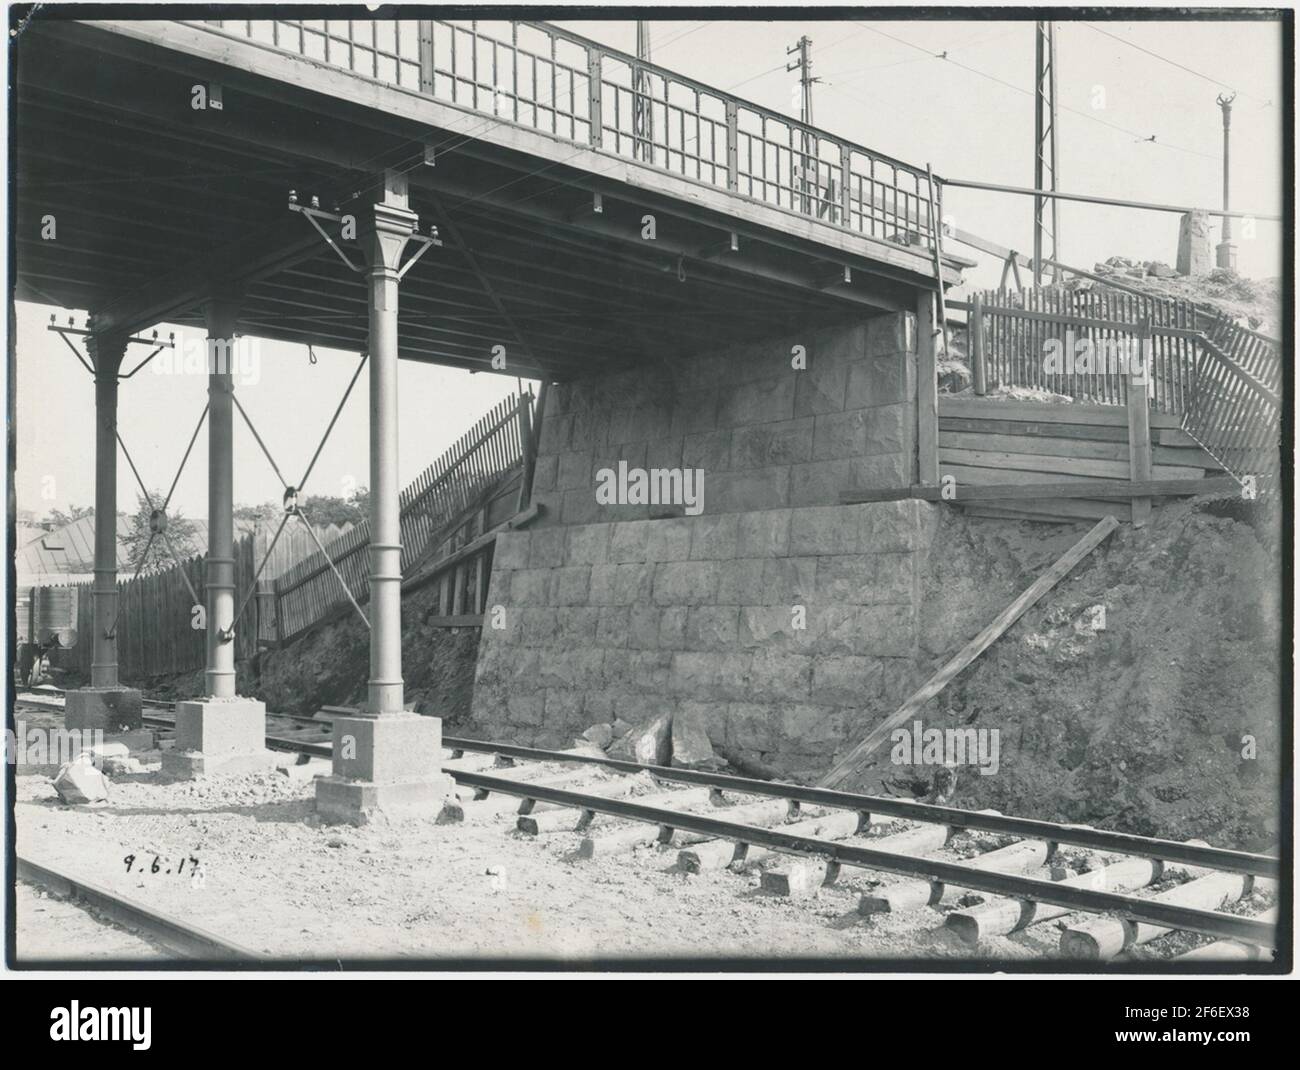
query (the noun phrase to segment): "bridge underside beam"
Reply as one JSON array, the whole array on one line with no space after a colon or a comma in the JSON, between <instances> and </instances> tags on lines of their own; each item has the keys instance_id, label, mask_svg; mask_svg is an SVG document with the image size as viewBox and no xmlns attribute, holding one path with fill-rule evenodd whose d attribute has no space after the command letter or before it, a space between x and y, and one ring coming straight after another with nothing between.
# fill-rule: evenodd
<instances>
[{"instance_id":1,"label":"bridge underside beam","mask_svg":"<svg viewBox=\"0 0 1300 1070\"><path fill-rule=\"evenodd\" d=\"M495 127L501 124L392 89L403 107L376 108L388 90L365 82L351 100L264 75L257 70L82 24L34 25L19 72L18 157L21 183L44 194L18 203L19 296L92 310L98 330L132 331L166 321L201 327L200 304L215 282L241 285L246 295L239 329L270 339L363 350L368 330L364 285L338 262L309 224L285 209L290 187L344 213L373 197L374 175L396 164L408 174L411 207L425 222L443 226L443 243L406 278L398 345L401 357L471 369L558 378L803 329L807 324L911 307L929 269L914 250L867 240L730 196L672 196L681 179L663 175L665 191L643 184L645 166L612 180L561 159L539 161L506 138L459 136L454 126L432 127L424 117ZM222 82L223 111L192 111L190 89L202 79ZM48 211L59 217L67 245L22 240ZM80 176L71 166L87 137L97 144L95 179ZM503 343L511 353L507 369L492 367L492 348ZM114 71L114 93L105 100L99 73L107 63ZM322 88L348 72L321 70ZM425 146L436 145L433 167L424 165ZM654 218L653 238L643 233L647 216ZM804 232L831 235L827 242L812 241ZM846 269L850 281L825 284ZM881 260L863 254L879 245Z\"/></svg>"}]
</instances>

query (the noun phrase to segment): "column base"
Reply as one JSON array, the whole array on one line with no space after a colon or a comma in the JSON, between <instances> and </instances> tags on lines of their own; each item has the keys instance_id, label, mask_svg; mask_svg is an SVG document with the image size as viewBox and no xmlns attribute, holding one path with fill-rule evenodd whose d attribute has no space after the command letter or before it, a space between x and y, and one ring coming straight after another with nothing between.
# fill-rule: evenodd
<instances>
[{"instance_id":1,"label":"column base","mask_svg":"<svg viewBox=\"0 0 1300 1070\"><path fill-rule=\"evenodd\" d=\"M404 712L380 715L336 718L333 723L333 775L316 780L316 811L322 820L360 825L378 820L431 819L440 824L462 820L463 812L455 797L453 780L441 771L441 719Z\"/></svg>"},{"instance_id":2,"label":"column base","mask_svg":"<svg viewBox=\"0 0 1300 1070\"><path fill-rule=\"evenodd\" d=\"M165 775L186 779L216 775L232 775L269 770L274 764L275 754L265 749L265 704L259 701L245 698L209 699L178 702L176 708L176 732L174 748L162 754L162 770Z\"/></svg>"},{"instance_id":3,"label":"column base","mask_svg":"<svg viewBox=\"0 0 1300 1070\"><path fill-rule=\"evenodd\" d=\"M100 730L106 734L137 730L142 727L141 693L138 689L119 687L93 687L68 691L65 701L65 729Z\"/></svg>"}]
</instances>

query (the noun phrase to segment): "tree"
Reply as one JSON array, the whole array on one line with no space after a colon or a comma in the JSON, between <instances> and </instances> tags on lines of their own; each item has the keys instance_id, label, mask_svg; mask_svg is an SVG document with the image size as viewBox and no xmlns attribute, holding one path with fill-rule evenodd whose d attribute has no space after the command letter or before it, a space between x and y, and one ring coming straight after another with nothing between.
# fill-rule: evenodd
<instances>
[{"instance_id":1,"label":"tree","mask_svg":"<svg viewBox=\"0 0 1300 1070\"><path fill-rule=\"evenodd\" d=\"M238 521L250 521L260 526L273 525L277 524L283 511L282 507L277 503L267 502L256 506L244 505L236 506L233 511L233 518Z\"/></svg>"},{"instance_id":2,"label":"tree","mask_svg":"<svg viewBox=\"0 0 1300 1070\"><path fill-rule=\"evenodd\" d=\"M186 518L177 510L169 510L166 519L166 539L161 533L154 535L150 543L152 510L148 500L142 495L137 495L137 510L129 517L129 530L122 540L128 550L129 567L132 571L151 572L173 567L176 563L168 546L168 541L182 562L203 552L198 530L194 522ZM161 503L164 497L157 489L150 493L154 502Z\"/></svg>"},{"instance_id":3,"label":"tree","mask_svg":"<svg viewBox=\"0 0 1300 1070\"><path fill-rule=\"evenodd\" d=\"M347 499L328 495L310 495L299 499L299 507L313 525L317 526L355 524L359 523L366 518L366 503L368 503L368 492L363 488Z\"/></svg>"}]
</instances>

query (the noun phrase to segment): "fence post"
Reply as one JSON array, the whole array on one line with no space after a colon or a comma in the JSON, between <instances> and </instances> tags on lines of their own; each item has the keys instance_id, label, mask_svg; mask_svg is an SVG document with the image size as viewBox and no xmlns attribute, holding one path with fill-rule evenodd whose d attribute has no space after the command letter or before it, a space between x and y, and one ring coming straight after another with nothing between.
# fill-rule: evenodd
<instances>
[{"instance_id":1,"label":"fence post","mask_svg":"<svg viewBox=\"0 0 1300 1070\"><path fill-rule=\"evenodd\" d=\"M433 24L432 20L419 20L418 25L419 53L419 89L423 94L433 95L434 87L434 75Z\"/></svg>"},{"instance_id":2,"label":"fence post","mask_svg":"<svg viewBox=\"0 0 1300 1070\"><path fill-rule=\"evenodd\" d=\"M918 483L937 486L940 477L938 451L937 353L940 334L936 322L936 297L933 292L922 290L917 297L916 328L917 451Z\"/></svg>"},{"instance_id":3,"label":"fence post","mask_svg":"<svg viewBox=\"0 0 1300 1070\"><path fill-rule=\"evenodd\" d=\"M1128 371L1127 405L1130 467L1130 477L1133 482L1149 482L1151 478L1152 454L1150 434L1149 403L1150 379L1150 318L1144 315L1139 322L1137 334L1140 355L1137 366L1130 360ZM1151 498L1132 498L1132 520L1135 527L1144 526L1151 512Z\"/></svg>"},{"instance_id":4,"label":"fence post","mask_svg":"<svg viewBox=\"0 0 1300 1070\"><path fill-rule=\"evenodd\" d=\"M841 157L840 166L840 189L839 194L840 206L840 224L845 227L851 227L850 205L851 169L851 149L845 144L840 144Z\"/></svg>"},{"instance_id":5,"label":"fence post","mask_svg":"<svg viewBox=\"0 0 1300 1070\"><path fill-rule=\"evenodd\" d=\"M971 362L972 386L975 394L982 396L987 393L987 371L983 335L983 300L981 294L973 294L971 302L971 309L968 321L968 345Z\"/></svg>"},{"instance_id":6,"label":"fence post","mask_svg":"<svg viewBox=\"0 0 1300 1070\"><path fill-rule=\"evenodd\" d=\"M736 101L730 99L725 102L726 122L727 178L727 189L736 193L739 188L738 135L738 106Z\"/></svg>"},{"instance_id":7,"label":"fence post","mask_svg":"<svg viewBox=\"0 0 1300 1070\"><path fill-rule=\"evenodd\" d=\"M601 148L603 141L602 99L603 96L601 54L597 48L593 47L588 50L589 107L590 143L594 148Z\"/></svg>"}]
</instances>

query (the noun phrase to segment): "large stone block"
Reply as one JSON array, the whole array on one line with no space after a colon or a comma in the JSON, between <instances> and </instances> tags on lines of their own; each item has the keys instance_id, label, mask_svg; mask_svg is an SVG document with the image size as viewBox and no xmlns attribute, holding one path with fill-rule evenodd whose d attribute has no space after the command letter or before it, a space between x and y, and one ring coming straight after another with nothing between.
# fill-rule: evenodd
<instances>
[{"instance_id":1,"label":"large stone block","mask_svg":"<svg viewBox=\"0 0 1300 1070\"><path fill-rule=\"evenodd\" d=\"M815 597L816 558L788 557L784 558L767 559L764 563L763 597L760 604L790 606L798 604L806 605Z\"/></svg>"},{"instance_id":2,"label":"large stone block","mask_svg":"<svg viewBox=\"0 0 1300 1070\"><path fill-rule=\"evenodd\" d=\"M1178 273L1185 275L1201 275L1208 274L1214 266L1211 254L1211 227L1209 217L1204 211L1194 211L1181 216L1176 266Z\"/></svg>"},{"instance_id":3,"label":"large stone block","mask_svg":"<svg viewBox=\"0 0 1300 1070\"><path fill-rule=\"evenodd\" d=\"M588 525L570 527L567 532L566 553L566 564L571 566L604 564L608 559L609 544L612 525L604 523L597 523Z\"/></svg>"},{"instance_id":4,"label":"large stone block","mask_svg":"<svg viewBox=\"0 0 1300 1070\"><path fill-rule=\"evenodd\" d=\"M141 692L136 689L120 687L105 688L83 688L67 692L65 699L64 725L65 729L82 731L97 730L109 733L139 729L142 723L141 706Z\"/></svg>"},{"instance_id":5,"label":"large stone block","mask_svg":"<svg viewBox=\"0 0 1300 1070\"><path fill-rule=\"evenodd\" d=\"M698 605L714 601L718 587L719 569L717 562L696 561L662 563L656 566L653 589L653 598L656 604L665 606L678 605L683 606Z\"/></svg>"},{"instance_id":6,"label":"large stone block","mask_svg":"<svg viewBox=\"0 0 1300 1070\"><path fill-rule=\"evenodd\" d=\"M856 655L822 655L815 658L812 676L811 693L814 702L827 705L863 705L881 698L884 675L881 658Z\"/></svg>"},{"instance_id":7,"label":"large stone block","mask_svg":"<svg viewBox=\"0 0 1300 1070\"><path fill-rule=\"evenodd\" d=\"M848 375L848 364L841 361L823 360L820 353L814 353L808 367L797 373L795 399L795 418L819 415L842 411L846 406Z\"/></svg>"},{"instance_id":8,"label":"large stone block","mask_svg":"<svg viewBox=\"0 0 1300 1070\"><path fill-rule=\"evenodd\" d=\"M595 632L595 641L602 649L620 649L628 646L631 633L631 607L623 606L604 606L592 611L598 614ZM653 642L637 646L654 646Z\"/></svg>"},{"instance_id":9,"label":"large stone block","mask_svg":"<svg viewBox=\"0 0 1300 1070\"><path fill-rule=\"evenodd\" d=\"M650 521L647 526L646 555L645 560L652 562L676 562L689 560L691 553L692 521L687 517Z\"/></svg>"},{"instance_id":10,"label":"large stone block","mask_svg":"<svg viewBox=\"0 0 1300 1070\"><path fill-rule=\"evenodd\" d=\"M546 454L557 454L568 449L573 425L573 416L571 415L543 416L541 427L539 445L539 452Z\"/></svg>"},{"instance_id":11,"label":"large stone block","mask_svg":"<svg viewBox=\"0 0 1300 1070\"><path fill-rule=\"evenodd\" d=\"M493 570L512 569L519 569L527 567L531 532L522 530L504 532L498 535L494 545L493 558Z\"/></svg>"},{"instance_id":12,"label":"large stone block","mask_svg":"<svg viewBox=\"0 0 1300 1070\"><path fill-rule=\"evenodd\" d=\"M558 467L556 488L562 491L577 489L590 489L593 484L593 467L592 450L567 451L558 455Z\"/></svg>"},{"instance_id":13,"label":"large stone block","mask_svg":"<svg viewBox=\"0 0 1300 1070\"><path fill-rule=\"evenodd\" d=\"M909 406L898 404L864 410L866 435L865 452L869 455L894 454L909 454L912 444L909 439Z\"/></svg>"},{"instance_id":14,"label":"large stone block","mask_svg":"<svg viewBox=\"0 0 1300 1070\"><path fill-rule=\"evenodd\" d=\"M744 513L737 515L737 536L736 557L774 557L785 556L789 549L791 509L780 509Z\"/></svg>"},{"instance_id":15,"label":"large stone block","mask_svg":"<svg viewBox=\"0 0 1300 1070\"><path fill-rule=\"evenodd\" d=\"M827 414L816 417L812 459L818 461L861 456L867 452L868 420L866 411L859 409L850 411Z\"/></svg>"},{"instance_id":16,"label":"large stone block","mask_svg":"<svg viewBox=\"0 0 1300 1070\"><path fill-rule=\"evenodd\" d=\"M856 488L902 488L910 485L911 454L905 453L888 453L854 460L848 463L849 482L845 489Z\"/></svg>"},{"instance_id":17,"label":"large stone block","mask_svg":"<svg viewBox=\"0 0 1300 1070\"><path fill-rule=\"evenodd\" d=\"M738 535L738 516L734 514L704 515L691 519L688 526L690 531L690 558L697 560L728 560L737 557Z\"/></svg>"},{"instance_id":18,"label":"large stone block","mask_svg":"<svg viewBox=\"0 0 1300 1070\"><path fill-rule=\"evenodd\" d=\"M563 491L559 512L560 522L566 526L582 526L594 524L612 518L605 515L607 507L603 507L596 501L594 489L587 488Z\"/></svg>"},{"instance_id":19,"label":"large stone block","mask_svg":"<svg viewBox=\"0 0 1300 1070\"><path fill-rule=\"evenodd\" d=\"M538 607L550 604L554 571L547 568L525 568L510 573L509 592L509 604L516 607Z\"/></svg>"},{"instance_id":20,"label":"large stone block","mask_svg":"<svg viewBox=\"0 0 1300 1070\"><path fill-rule=\"evenodd\" d=\"M591 567L591 574L589 600L592 605L635 605L649 602L655 575L655 565L646 563L596 565Z\"/></svg>"},{"instance_id":21,"label":"large stone block","mask_svg":"<svg viewBox=\"0 0 1300 1070\"><path fill-rule=\"evenodd\" d=\"M612 563L644 562L649 560L647 554L649 534L649 526L645 522L635 521L619 521L612 526L607 559Z\"/></svg>"},{"instance_id":22,"label":"large stone block","mask_svg":"<svg viewBox=\"0 0 1300 1070\"><path fill-rule=\"evenodd\" d=\"M859 528L862 522L857 507L851 506L828 505L795 509L791 513L788 544L788 554L810 556L857 553L861 547Z\"/></svg>"},{"instance_id":23,"label":"large stone block","mask_svg":"<svg viewBox=\"0 0 1300 1070\"><path fill-rule=\"evenodd\" d=\"M769 510L786 506L790 503L790 466L774 466L766 468L716 474L707 481L707 489L704 494L704 507L709 512L740 512Z\"/></svg>"},{"instance_id":24,"label":"large stone block","mask_svg":"<svg viewBox=\"0 0 1300 1070\"><path fill-rule=\"evenodd\" d=\"M543 454L539 452L535 465L532 489L534 493L555 491L557 487L558 475L558 454Z\"/></svg>"},{"instance_id":25,"label":"large stone block","mask_svg":"<svg viewBox=\"0 0 1300 1070\"><path fill-rule=\"evenodd\" d=\"M532 569L543 568L555 568L564 565L566 532L562 527L551 527L549 528L536 528L530 532L530 539L528 565Z\"/></svg>"},{"instance_id":26,"label":"large stone block","mask_svg":"<svg viewBox=\"0 0 1300 1070\"><path fill-rule=\"evenodd\" d=\"M813 446L813 420L809 415L796 419L741 427L734 430L732 436L731 469L738 470L758 468L802 462L810 459Z\"/></svg>"},{"instance_id":27,"label":"large stone block","mask_svg":"<svg viewBox=\"0 0 1300 1070\"><path fill-rule=\"evenodd\" d=\"M916 352L915 329L915 318L913 314L905 312L899 312L874 317L866 322L866 354L869 359L893 353L912 353Z\"/></svg>"},{"instance_id":28,"label":"large stone block","mask_svg":"<svg viewBox=\"0 0 1300 1070\"><path fill-rule=\"evenodd\" d=\"M554 606L577 606L586 604L589 596L592 566L583 565L558 568L552 571L551 601Z\"/></svg>"},{"instance_id":29,"label":"large stone block","mask_svg":"<svg viewBox=\"0 0 1300 1070\"><path fill-rule=\"evenodd\" d=\"M716 431L720 426L719 415L720 393L717 389L692 390L678 395L674 404L669 437L686 436Z\"/></svg>"},{"instance_id":30,"label":"large stone block","mask_svg":"<svg viewBox=\"0 0 1300 1070\"><path fill-rule=\"evenodd\" d=\"M790 494L789 503L795 507L833 504L838 501L841 493L853 488L852 475L854 468L854 459L838 458L791 466L790 475Z\"/></svg>"},{"instance_id":31,"label":"large stone block","mask_svg":"<svg viewBox=\"0 0 1300 1070\"><path fill-rule=\"evenodd\" d=\"M732 441L732 433L730 429L722 429L688 434L684 436L682 450L682 463L683 467L702 469L709 474L729 470Z\"/></svg>"},{"instance_id":32,"label":"large stone block","mask_svg":"<svg viewBox=\"0 0 1300 1070\"><path fill-rule=\"evenodd\" d=\"M794 415L794 399L797 373L792 369L775 376L739 385L724 394L719 421L721 426L736 427L748 424L769 423L793 419Z\"/></svg>"},{"instance_id":33,"label":"large stone block","mask_svg":"<svg viewBox=\"0 0 1300 1070\"><path fill-rule=\"evenodd\" d=\"M864 358L866 354L867 336L867 322L848 325L838 325L820 328L815 332L812 359L811 363L825 367L832 364L843 364Z\"/></svg>"},{"instance_id":34,"label":"large stone block","mask_svg":"<svg viewBox=\"0 0 1300 1070\"><path fill-rule=\"evenodd\" d=\"M236 774L270 769L275 756L265 749L265 705L260 700L238 697L229 699L212 698L177 702L175 714L175 746L162 754L162 770L166 775L187 778L218 774Z\"/></svg>"},{"instance_id":35,"label":"large stone block","mask_svg":"<svg viewBox=\"0 0 1300 1070\"><path fill-rule=\"evenodd\" d=\"M723 650L734 646L737 640L739 607L710 605L693 607L688 610L685 636L687 644L694 650Z\"/></svg>"},{"instance_id":36,"label":"large stone block","mask_svg":"<svg viewBox=\"0 0 1300 1070\"><path fill-rule=\"evenodd\" d=\"M754 653L751 666L753 693L769 700L795 700L806 699L811 685L813 658L808 655L772 650L762 650Z\"/></svg>"}]
</instances>

